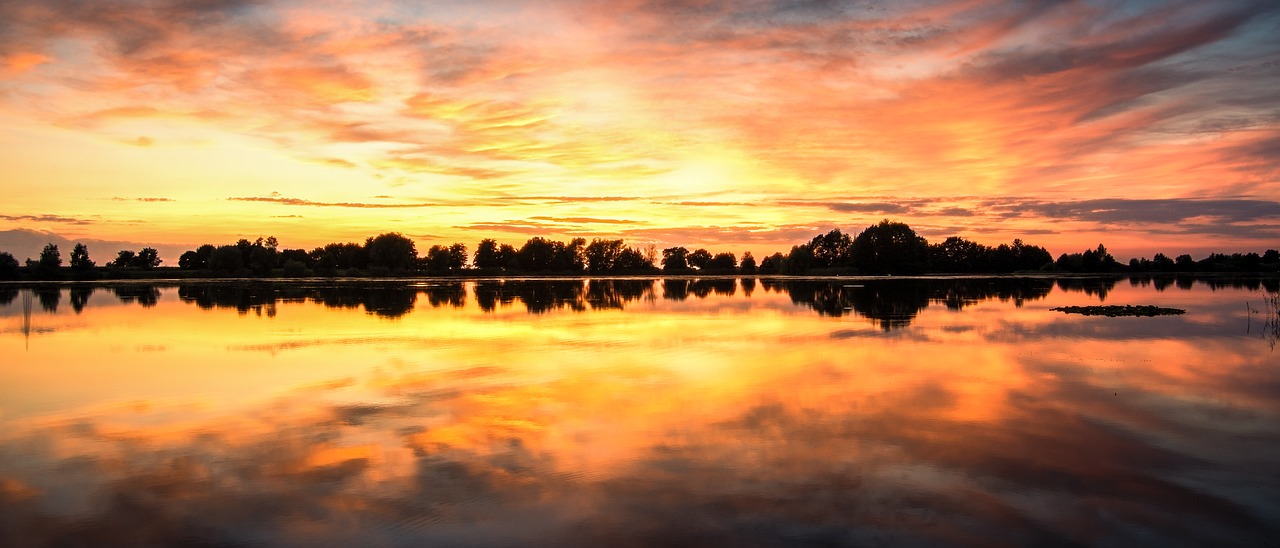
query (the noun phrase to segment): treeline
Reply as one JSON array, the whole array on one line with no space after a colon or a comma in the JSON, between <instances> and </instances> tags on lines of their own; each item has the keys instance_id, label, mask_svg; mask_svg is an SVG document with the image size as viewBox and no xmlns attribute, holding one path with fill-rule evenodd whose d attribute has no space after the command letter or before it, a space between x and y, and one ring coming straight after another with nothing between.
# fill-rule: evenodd
<instances>
[{"instance_id":1,"label":"treeline","mask_svg":"<svg viewBox=\"0 0 1280 548\"><path fill-rule=\"evenodd\" d=\"M678 246L659 250L654 246L632 246L619 239L604 239L559 241L533 236L519 247L489 239L481 240L472 254L465 244L435 245L420 253L414 241L398 233L383 233L362 242L332 243L309 250L282 248L275 237L241 240L227 245L206 244L182 254L177 264L183 277L258 277L458 275L597 274L708 274L859 275L982 274L1025 272L1105 273L1280 272L1280 252L1271 249L1262 254L1212 254L1198 262L1186 254L1170 260L1165 254L1133 259L1126 265L1117 261L1102 244L1078 253L1064 253L1054 259L1047 249L1015 239L1012 243L989 246L956 236L931 244L904 223L884 220L853 236L835 229L792 247L788 253L775 253L758 260L749 251L740 256ZM28 259L24 268L11 254L0 252L0 279L80 279L138 277L162 264L155 249L123 250L103 267L97 267L83 244L77 244L70 257L70 268L64 268L57 246L49 243L36 260Z\"/></svg>"},{"instance_id":2,"label":"treeline","mask_svg":"<svg viewBox=\"0 0 1280 548\"><path fill-rule=\"evenodd\" d=\"M88 247L82 243L75 244L69 256L69 266L64 268L61 253L57 245L48 243L41 251L36 259L27 258L24 268L12 254L0 251L0 280L16 280L24 277L39 280L53 280L62 279L66 274L75 279L96 279L105 275L109 277L119 277L120 271L149 271L159 267L163 263L156 248L145 247L137 251L127 250L119 250L116 258L100 267L90 258Z\"/></svg>"}]
</instances>

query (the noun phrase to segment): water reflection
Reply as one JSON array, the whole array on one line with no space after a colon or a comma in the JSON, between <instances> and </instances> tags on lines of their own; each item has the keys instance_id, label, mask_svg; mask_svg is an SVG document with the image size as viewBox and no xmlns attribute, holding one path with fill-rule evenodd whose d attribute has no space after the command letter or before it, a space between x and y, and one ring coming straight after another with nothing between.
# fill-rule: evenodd
<instances>
[{"instance_id":1,"label":"water reflection","mask_svg":"<svg viewBox=\"0 0 1280 548\"><path fill-rule=\"evenodd\" d=\"M73 307L41 308L34 321L68 328L47 332L28 351L6 330L0 341L0 508L0 545L622 545L1265 545L1280 534L1280 478L1264 471L1280 468L1280 372L1266 342L1245 332L1244 300L1256 298L1256 289L1195 283L1190 290L1160 291L1144 284L1059 282L1045 279L840 279L664 279L416 281L362 284L194 284L67 291ZM1187 315L1165 318L1084 318L1052 313L1049 307L1101 300L1183 307ZM16 298L0 293L3 321L16 320Z\"/></svg>"}]
</instances>

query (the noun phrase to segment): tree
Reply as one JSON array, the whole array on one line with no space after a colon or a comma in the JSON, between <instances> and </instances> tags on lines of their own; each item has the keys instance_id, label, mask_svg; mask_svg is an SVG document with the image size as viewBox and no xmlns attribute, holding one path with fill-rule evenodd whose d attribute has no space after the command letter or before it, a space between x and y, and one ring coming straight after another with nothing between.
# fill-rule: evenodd
<instances>
[{"instance_id":1,"label":"tree","mask_svg":"<svg viewBox=\"0 0 1280 548\"><path fill-rule=\"evenodd\" d=\"M808 244L800 244L792 247L783 264L781 272L795 275L804 274L813 266L814 260L812 249Z\"/></svg>"},{"instance_id":2,"label":"tree","mask_svg":"<svg viewBox=\"0 0 1280 548\"><path fill-rule=\"evenodd\" d=\"M42 250L37 261L33 265L37 273L42 276L51 276L56 274L62 263L59 250L56 244L48 243Z\"/></svg>"},{"instance_id":3,"label":"tree","mask_svg":"<svg viewBox=\"0 0 1280 548\"><path fill-rule=\"evenodd\" d=\"M961 237L952 236L940 243L929 245L929 259L931 270L935 272L952 273L965 273L980 272L988 270L991 256L995 251L988 247Z\"/></svg>"},{"instance_id":4,"label":"tree","mask_svg":"<svg viewBox=\"0 0 1280 548\"><path fill-rule=\"evenodd\" d=\"M870 226L854 239L852 254L855 265L863 272L877 274L919 274L926 270L928 258L928 242L918 235L905 223L893 222L886 219L875 225Z\"/></svg>"},{"instance_id":5,"label":"tree","mask_svg":"<svg viewBox=\"0 0 1280 548\"><path fill-rule=\"evenodd\" d=\"M385 233L378 236L369 238L366 242L365 248L368 255L368 259L370 267L382 267L392 270L406 270L411 268L417 263L417 254L416 247L413 241L398 233Z\"/></svg>"},{"instance_id":6,"label":"tree","mask_svg":"<svg viewBox=\"0 0 1280 548\"><path fill-rule=\"evenodd\" d=\"M689 266L701 270L705 268L712 258L712 255L705 249L700 248L687 255L686 259Z\"/></svg>"},{"instance_id":7,"label":"tree","mask_svg":"<svg viewBox=\"0 0 1280 548\"><path fill-rule=\"evenodd\" d=\"M12 254L5 252L0 252L0 280L12 280L17 278L20 266L19 262Z\"/></svg>"},{"instance_id":8,"label":"tree","mask_svg":"<svg viewBox=\"0 0 1280 548\"><path fill-rule=\"evenodd\" d=\"M244 265L244 259L243 254L237 245L227 245L216 248L209 258L208 267L211 270L224 273L234 273L240 270Z\"/></svg>"},{"instance_id":9,"label":"tree","mask_svg":"<svg viewBox=\"0 0 1280 548\"><path fill-rule=\"evenodd\" d=\"M162 262L158 255L158 251L152 247L147 247L140 250L135 257L132 265L144 269L150 269L158 267Z\"/></svg>"},{"instance_id":10,"label":"tree","mask_svg":"<svg viewBox=\"0 0 1280 548\"><path fill-rule=\"evenodd\" d=\"M713 272L732 272L737 266L737 259L733 253L723 252L715 255L707 264L706 271Z\"/></svg>"},{"instance_id":11,"label":"tree","mask_svg":"<svg viewBox=\"0 0 1280 548\"><path fill-rule=\"evenodd\" d=\"M573 239L565 245L557 241L553 246L553 269L558 270L576 272L580 272L587 267L587 262L585 249L587 245L586 239L578 237Z\"/></svg>"},{"instance_id":12,"label":"tree","mask_svg":"<svg viewBox=\"0 0 1280 548\"><path fill-rule=\"evenodd\" d=\"M203 257L198 252L193 250L190 250L183 253L179 258L178 264L180 269L185 270L191 270L202 269L206 267L207 263Z\"/></svg>"},{"instance_id":13,"label":"tree","mask_svg":"<svg viewBox=\"0 0 1280 548\"><path fill-rule=\"evenodd\" d=\"M1268 249L1262 254L1261 259L1263 263L1267 264L1271 264L1280 263L1280 251L1273 249Z\"/></svg>"},{"instance_id":14,"label":"tree","mask_svg":"<svg viewBox=\"0 0 1280 548\"><path fill-rule=\"evenodd\" d=\"M450 246L434 245L428 250L422 261L424 267L432 274L442 274L459 271L465 267L467 260L466 245L461 243L455 243Z\"/></svg>"},{"instance_id":15,"label":"tree","mask_svg":"<svg viewBox=\"0 0 1280 548\"><path fill-rule=\"evenodd\" d=\"M653 264L643 251L632 247L625 247L617 258L613 266L613 271L624 272L648 271L653 269Z\"/></svg>"},{"instance_id":16,"label":"tree","mask_svg":"<svg viewBox=\"0 0 1280 548\"><path fill-rule=\"evenodd\" d=\"M594 239L585 249L585 254L588 270L595 273L606 272L614 270L625 248L623 240L612 240Z\"/></svg>"},{"instance_id":17,"label":"tree","mask_svg":"<svg viewBox=\"0 0 1280 548\"><path fill-rule=\"evenodd\" d=\"M768 256L761 260L759 267L759 272L766 274L774 274L783 272L786 267L786 260L782 253L777 252Z\"/></svg>"},{"instance_id":18,"label":"tree","mask_svg":"<svg viewBox=\"0 0 1280 548\"><path fill-rule=\"evenodd\" d=\"M662 252L663 257L661 262L663 271L674 272L689 270L687 259L689 252L685 247L673 247L664 249Z\"/></svg>"},{"instance_id":19,"label":"tree","mask_svg":"<svg viewBox=\"0 0 1280 548\"><path fill-rule=\"evenodd\" d=\"M120 250L117 255L116 259L108 264L107 266L118 268L124 268L133 266L136 261L136 253L130 250Z\"/></svg>"},{"instance_id":20,"label":"tree","mask_svg":"<svg viewBox=\"0 0 1280 548\"><path fill-rule=\"evenodd\" d=\"M750 251L744 252L744 253L739 266L740 271L744 274L754 274L757 269L757 264L755 259Z\"/></svg>"},{"instance_id":21,"label":"tree","mask_svg":"<svg viewBox=\"0 0 1280 548\"><path fill-rule=\"evenodd\" d=\"M95 263L89 257L88 249L86 245L82 243L77 243L72 250L70 257L70 265L73 271L82 274L93 270Z\"/></svg>"},{"instance_id":22,"label":"tree","mask_svg":"<svg viewBox=\"0 0 1280 548\"><path fill-rule=\"evenodd\" d=\"M499 253L499 248L497 242L492 239L483 239L478 245L475 252L473 260L473 264L476 268L485 269L489 269L500 268L505 266Z\"/></svg>"},{"instance_id":23,"label":"tree","mask_svg":"<svg viewBox=\"0 0 1280 548\"><path fill-rule=\"evenodd\" d=\"M524 244L517 253L517 258L520 268L526 271L543 271L551 269L554 249L554 245L551 241L541 237L532 237Z\"/></svg>"},{"instance_id":24,"label":"tree","mask_svg":"<svg viewBox=\"0 0 1280 548\"><path fill-rule=\"evenodd\" d=\"M813 265L819 268L824 268L840 266L846 266L851 262L852 240L848 235L844 234L838 229L834 229L824 235L815 236L809 243L809 247L814 256Z\"/></svg>"}]
</instances>

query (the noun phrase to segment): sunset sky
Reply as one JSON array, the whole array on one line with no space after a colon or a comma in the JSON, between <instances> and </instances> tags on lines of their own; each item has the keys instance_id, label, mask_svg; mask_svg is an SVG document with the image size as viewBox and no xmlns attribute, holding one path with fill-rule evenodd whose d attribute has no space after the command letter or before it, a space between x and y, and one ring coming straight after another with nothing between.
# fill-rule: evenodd
<instances>
[{"instance_id":1,"label":"sunset sky","mask_svg":"<svg viewBox=\"0 0 1280 548\"><path fill-rule=\"evenodd\" d=\"M206 0L8 0L0 3L0 231L40 231L64 237L182 248L275 234L284 247L311 247L395 230L416 239L419 248L491 237L517 246L532 236L625 238L630 244L682 245L763 256L836 227L855 233L884 217L907 223L933 242L957 234L991 245L1021 237L1058 255L1105 243L1122 260L1135 255L1254 251L1280 247L1280 1L820 1L621 0L393 2ZM90 248L100 265L117 250Z\"/></svg>"}]
</instances>

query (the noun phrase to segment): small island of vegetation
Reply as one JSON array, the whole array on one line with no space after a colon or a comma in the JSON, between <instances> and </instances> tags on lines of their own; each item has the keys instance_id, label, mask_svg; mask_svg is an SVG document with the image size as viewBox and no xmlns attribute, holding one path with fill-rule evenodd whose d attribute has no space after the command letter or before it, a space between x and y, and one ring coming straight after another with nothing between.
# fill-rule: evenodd
<instances>
[{"instance_id":1,"label":"small island of vegetation","mask_svg":"<svg viewBox=\"0 0 1280 548\"><path fill-rule=\"evenodd\" d=\"M1147 317L1184 314L1186 310L1175 308L1165 308L1152 305L1094 305L1090 306L1070 306L1050 308L1051 311L1059 311L1064 313L1091 316L1122 317L1126 316L1135 317Z\"/></svg>"}]
</instances>

